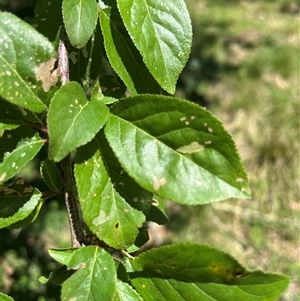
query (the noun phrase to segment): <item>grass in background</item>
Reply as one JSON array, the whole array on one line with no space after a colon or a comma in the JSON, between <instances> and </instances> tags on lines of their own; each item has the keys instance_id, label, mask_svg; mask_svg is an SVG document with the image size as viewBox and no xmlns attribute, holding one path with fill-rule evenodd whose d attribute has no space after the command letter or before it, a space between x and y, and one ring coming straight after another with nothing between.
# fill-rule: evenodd
<instances>
[{"instance_id":1,"label":"grass in background","mask_svg":"<svg viewBox=\"0 0 300 301\"><path fill-rule=\"evenodd\" d=\"M172 205L170 211L174 216L170 227L173 231L175 240L189 240L212 244L229 252L250 269L265 269L271 271L284 273L292 277L292 282L288 290L280 300L296 301L300 294L299 230L300 214L300 170L299 151L300 147L299 56L299 19L300 1L205 1L187 0L193 21L194 29L194 44L191 58L181 78L178 94L207 106L223 122L226 129L232 134L248 174L253 194L252 200L233 200L190 209Z\"/></svg>"}]
</instances>

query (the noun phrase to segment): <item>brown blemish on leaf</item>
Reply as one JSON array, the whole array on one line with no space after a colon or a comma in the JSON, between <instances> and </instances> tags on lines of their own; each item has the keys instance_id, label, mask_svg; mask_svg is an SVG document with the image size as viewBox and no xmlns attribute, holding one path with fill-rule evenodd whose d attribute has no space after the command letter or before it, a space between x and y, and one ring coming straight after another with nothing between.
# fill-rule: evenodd
<instances>
[{"instance_id":1,"label":"brown blemish on leaf","mask_svg":"<svg viewBox=\"0 0 300 301\"><path fill-rule=\"evenodd\" d=\"M36 78L38 81L42 81L42 86L44 91L47 92L51 89L50 88L56 84L58 80L58 76L60 75L59 68L54 70L54 65L56 61L56 59L54 58L50 58L49 60L40 64L35 70L35 74Z\"/></svg>"}]
</instances>

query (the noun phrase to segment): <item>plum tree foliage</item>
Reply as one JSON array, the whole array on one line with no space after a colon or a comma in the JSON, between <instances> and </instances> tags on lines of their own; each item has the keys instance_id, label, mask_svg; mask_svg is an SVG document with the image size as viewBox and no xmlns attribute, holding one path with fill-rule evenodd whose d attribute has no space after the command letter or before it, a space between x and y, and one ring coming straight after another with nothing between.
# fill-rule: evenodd
<instances>
[{"instance_id":1,"label":"plum tree foliage","mask_svg":"<svg viewBox=\"0 0 300 301\"><path fill-rule=\"evenodd\" d=\"M0 12L1 43L0 48L0 126L1 140L0 157L0 223L1 227L19 228L34 222L45 202L49 202L60 194L64 195L71 230L72 244L69 249L50 249L49 254L62 265L42 281L60 283L62 300L236 300L276 300L288 286L289 280L287 276L259 271L249 271L230 256L210 246L191 243L180 243L160 247L135 255L148 238L144 222L152 221L162 225L168 222L164 204L165 200L187 205L200 205L232 198L251 198L248 180L232 139L219 120L204 108L186 100L174 97L177 79L188 59L192 41L191 21L184 0L119 0L115 1L75 0L37 0L34 18L24 21L9 13ZM41 149L47 147L48 158L40 163L40 174L50 191L41 191L17 175L29 161L39 157ZM11 300L10 296L0 293L2 300Z\"/></svg>"}]
</instances>

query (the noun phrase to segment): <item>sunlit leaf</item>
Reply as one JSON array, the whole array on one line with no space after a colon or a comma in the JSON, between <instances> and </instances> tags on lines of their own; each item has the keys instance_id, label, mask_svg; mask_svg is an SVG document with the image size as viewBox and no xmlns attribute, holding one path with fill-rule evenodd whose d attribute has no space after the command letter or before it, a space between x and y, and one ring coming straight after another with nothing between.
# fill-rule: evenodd
<instances>
[{"instance_id":1,"label":"sunlit leaf","mask_svg":"<svg viewBox=\"0 0 300 301\"><path fill-rule=\"evenodd\" d=\"M56 59L56 55L53 45L43 36L28 24L19 19L14 15L4 12L0 12L1 43L0 44L0 73L1 77L0 86L0 96L10 102L35 112L43 112L46 108L46 103L48 98L47 93L51 88L57 82L59 73L53 70Z\"/></svg>"},{"instance_id":2,"label":"sunlit leaf","mask_svg":"<svg viewBox=\"0 0 300 301\"><path fill-rule=\"evenodd\" d=\"M80 248L75 252L73 254L68 264L68 268L77 270L72 276L63 283L62 288L62 294L61 296L62 300L74 300L78 301L97 300L112 300L116 290L117 281L114 261L111 255L101 248L93 246L89 246L84 248Z\"/></svg>"},{"instance_id":3,"label":"sunlit leaf","mask_svg":"<svg viewBox=\"0 0 300 301\"><path fill-rule=\"evenodd\" d=\"M99 150L100 146L97 137L92 142L78 150L76 155L75 174L81 206L83 213L84 219L90 230L98 236L102 240L109 245L117 249L124 249L132 245L138 234L138 228L141 227L145 219L144 215L139 211L131 207L119 194L115 189L106 169Z\"/></svg>"},{"instance_id":4,"label":"sunlit leaf","mask_svg":"<svg viewBox=\"0 0 300 301\"><path fill-rule=\"evenodd\" d=\"M169 199L182 204L200 204L223 200L232 197L246 198L250 196L250 191L246 175L237 153L235 146L230 136L224 129L221 123L211 113L199 106L181 99L163 96L143 95L134 97L123 99L113 106L112 112L105 128L105 134L110 145L124 169L139 185L163 198ZM203 146L196 151L182 153L182 146L190 146L193 142Z\"/></svg>"},{"instance_id":5,"label":"sunlit leaf","mask_svg":"<svg viewBox=\"0 0 300 301\"><path fill-rule=\"evenodd\" d=\"M0 299L3 301L14 301L14 299L12 297L8 296L5 294L1 292L0 293Z\"/></svg>"},{"instance_id":6,"label":"sunlit leaf","mask_svg":"<svg viewBox=\"0 0 300 301\"><path fill-rule=\"evenodd\" d=\"M32 214L37 207L39 207L38 211L43 202L41 193L35 188L31 186L22 179L19 179L8 185L0 185L0 228L11 226L14 228L24 226L32 222L37 216L38 212L34 212L35 216L32 216Z\"/></svg>"},{"instance_id":7,"label":"sunlit leaf","mask_svg":"<svg viewBox=\"0 0 300 301\"><path fill-rule=\"evenodd\" d=\"M63 14L63 18L67 34L70 41L72 45L78 48L85 46L92 35L96 25L98 14L98 6L96 1L92 0L63 0L62 10Z\"/></svg>"},{"instance_id":8,"label":"sunlit leaf","mask_svg":"<svg viewBox=\"0 0 300 301\"><path fill-rule=\"evenodd\" d=\"M48 117L48 125L50 144L49 153L49 157L55 161L60 161L72 151L78 147L85 144L91 140L104 124L109 114L108 108L99 100L88 101L82 88L77 82L70 82L62 87L55 95L50 105Z\"/></svg>"},{"instance_id":9,"label":"sunlit leaf","mask_svg":"<svg viewBox=\"0 0 300 301\"><path fill-rule=\"evenodd\" d=\"M113 299L111 300L114 301L143 301L142 297L127 283L117 280L117 289Z\"/></svg>"},{"instance_id":10,"label":"sunlit leaf","mask_svg":"<svg viewBox=\"0 0 300 301\"><path fill-rule=\"evenodd\" d=\"M11 178L15 175L30 161L35 157L44 144L38 133L25 126L20 126L19 128L4 133L4 134L0 139L0 183L3 183Z\"/></svg>"},{"instance_id":11,"label":"sunlit leaf","mask_svg":"<svg viewBox=\"0 0 300 301\"><path fill-rule=\"evenodd\" d=\"M171 0L157 1L153 0L141 1L127 0L129 1L117 0L118 7L124 23L135 45L140 52L146 65L154 77L164 90L172 94L175 92L175 88L178 77L186 63L190 53L192 38L192 31L190 18L184 0Z\"/></svg>"},{"instance_id":12,"label":"sunlit leaf","mask_svg":"<svg viewBox=\"0 0 300 301\"><path fill-rule=\"evenodd\" d=\"M118 11L115 7L100 10L100 22L104 40L104 44L109 61L111 65L129 89L133 94L142 93L159 93L160 87L146 67L140 54L134 45L125 28Z\"/></svg>"}]
</instances>

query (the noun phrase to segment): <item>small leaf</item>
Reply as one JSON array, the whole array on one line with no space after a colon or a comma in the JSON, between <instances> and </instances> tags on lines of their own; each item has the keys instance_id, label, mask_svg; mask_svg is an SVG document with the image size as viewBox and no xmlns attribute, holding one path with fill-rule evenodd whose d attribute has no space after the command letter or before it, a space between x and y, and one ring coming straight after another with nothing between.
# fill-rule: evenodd
<instances>
[{"instance_id":1,"label":"small leaf","mask_svg":"<svg viewBox=\"0 0 300 301\"><path fill-rule=\"evenodd\" d=\"M55 77L50 67L56 59L56 54L53 45L43 36L28 24L19 19L10 13L0 12L0 19L1 37L3 41L0 44L0 73L1 77L0 88L0 96L12 103L28 109L33 112L43 112L47 108L44 102L48 100L48 95L42 89L37 75L43 70L47 73L49 82L46 82L45 76L43 79L44 90L49 90L51 86L55 84L54 78L57 80L58 73ZM46 65L48 66L47 72L42 66Z\"/></svg>"},{"instance_id":2,"label":"small leaf","mask_svg":"<svg viewBox=\"0 0 300 301\"><path fill-rule=\"evenodd\" d=\"M49 157L55 161L60 161L72 151L78 147L85 144L90 141L106 122L109 112L107 107L100 101L95 100L91 101L87 101L85 94L80 85L75 82L70 82L62 87L54 96L50 105L48 117L49 143Z\"/></svg>"},{"instance_id":3,"label":"small leaf","mask_svg":"<svg viewBox=\"0 0 300 301\"><path fill-rule=\"evenodd\" d=\"M99 151L99 144L97 136L91 143L78 150L76 155L75 174L81 206L83 213L84 219L89 228L94 233L102 240L109 245L117 249L125 249L133 244L138 233L138 228L141 227L145 219L144 215L130 206L117 192L107 173L105 166Z\"/></svg>"},{"instance_id":4,"label":"small leaf","mask_svg":"<svg viewBox=\"0 0 300 301\"><path fill-rule=\"evenodd\" d=\"M49 249L49 255L58 262L64 265L68 265L73 255L77 250L77 248L66 248L64 249Z\"/></svg>"},{"instance_id":5,"label":"small leaf","mask_svg":"<svg viewBox=\"0 0 300 301\"><path fill-rule=\"evenodd\" d=\"M74 47L81 48L85 46L92 35L96 25L98 14L98 6L95 0L63 0L62 9L63 14L63 18L66 30L68 37L71 43Z\"/></svg>"},{"instance_id":6,"label":"small leaf","mask_svg":"<svg viewBox=\"0 0 300 301\"><path fill-rule=\"evenodd\" d=\"M104 40L104 44L107 56L112 67L133 94L142 93L160 93L160 87L146 67L140 54L132 42L124 26L121 18L117 9L114 7L100 10L100 22Z\"/></svg>"},{"instance_id":7,"label":"small leaf","mask_svg":"<svg viewBox=\"0 0 300 301\"><path fill-rule=\"evenodd\" d=\"M116 290L117 280L113 257L103 249L93 246L89 246L84 248L79 248L72 256L68 264L68 268L77 270L72 276L63 283L62 288L62 293L61 300L74 300L78 301L95 300L112 300ZM101 290L99 287L100 284Z\"/></svg>"},{"instance_id":8,"label":"small leaf","mask_svg":"<svg viewBox=\"0 0 300 301\"><path fill-rule=\"evenodd\" d=\"M33 219L25 221L32 213L39 206L41 206L42 199L42 194L35 188L26 183L23 179L19 179L8 185L0 185L0 228L8 227L9 226L14 225L14 229L19 224L19 226L23 226L31 222Z\"/></svg>"},{"instance_id":9,"label":"small leaf","mask_svg":"<svg viewBox=\"0 0 300 301\"><path fill-rule=\"evenodd\" d=\"M275 301L286 289L289 283L289 279L287 276L256 271L253 272L247 271L236 262L233 258L226 254L213 248L206 246L187 243L156 248L141 254L132 263L126 258L125 265L133 285L146 301L151 300L168 300L181 301L185 300L222 301L234 300L253 301Z\"/></svg>"},{"instance_id":10,"label":"small leaf","mask_svg":"<svg viewBox=\"0 0 300 301\"><path fill-rule=\"evenodd\" d=\"M62 187L62 181L60 172L54 162L48 159L41 163L41 174L45 182L49 188L53 191L60 191Z\"/></svg>"},{"instance_id":11,"label":"small leaf","mask_svg":"<svg viewBox=\"0 0 300 301\"><path fill-rule=\"evenodd\" d=\"M2 161L0 164L0 184L8 180L18 173L28 162L32 160L43 146L43 141L36 132L25 126L22 126L14 130L4 133L3 137L0 138L0 160Z\"/></svg>"},{"instance_id":12,"label":"small leaf","mask_svg":"<svg viewBox=\"0 0 300 301\"><path fill-rule=\"evenodd\" d=\"M113 299L111 300L116 301L143 301L142 297L127 283L126 283L119 280L117 282L117 289Z\"/></svg>"},{"instance_id":13,"label":"small leaf","mask_svg":"<svg viewBox=\"0 0 300 301\"><path fill-rule=\"evenodd\" d=\"M172 94L175 92L176 84L178 77L186 63L190 52L192 40L192 30L190 17L184 1L182 0L174 0L154 1L156 0L141 1L127 0L129 1L117 0L118 7L124 23L135 45L140 52L146 65L154 77L164 90Z\"/></svg>"},{"instance_id":14,"label":"small leaf","mask_svg":"<svg viewBox=\"0 0 300 301\"><path fill-rule=\"evenodd\" d=\"M15 300L11 297L1 292L0 293L0 297L1 301L13 301Z\"/></svg>"},{"instance_id":15,"label":"small leaf","mask_svg":"<svg viewBox=\"0 0 300 301\"><path fill-rule=\"evenodd\" d=\"M102 93L102 88L101 88L98 80L92 90L91 100L97 100L101 101L106 104L111 104L117 101L119 100L117 99L112 97L106 96Z\"/></svg>"},{"instance_id":16,"label":"small leaf","mask_svg":"<svg viewBox=\"0 0 300 301\"><path fill-rule=\"evenodd\" d=\"M142 187L164 199L169 199L179 203L192 205L201 204L223 200L231 197L246 198L250 196L250 191L246 175L231 137L224 129L221 123L205 109L197 105L178 98L150 95L143 95L122 99L112 107L111 114L105 128L105 134L110 145L125 171ZM192 144L194 142L204 147L195 152L189 153L180 152L183 146Z\"/></svg>"}]
</instances>

